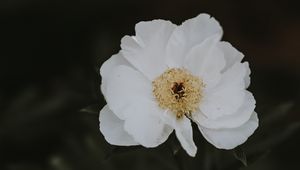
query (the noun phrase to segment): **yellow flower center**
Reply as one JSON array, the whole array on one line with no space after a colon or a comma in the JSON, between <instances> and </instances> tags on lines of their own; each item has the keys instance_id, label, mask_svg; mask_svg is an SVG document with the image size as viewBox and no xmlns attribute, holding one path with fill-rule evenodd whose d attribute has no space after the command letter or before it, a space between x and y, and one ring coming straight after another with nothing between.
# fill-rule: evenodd
<instances>
[{"instance_id":1,"label":"yellow flower center","mask_svg":"<svg viewBox=\"0 0 300 170\"><path fill-rule=\"evenodd\" d=\"M190 73L185 69L176 68L172 68L167 70L152 82L153 88L153 93L160 107L164 109L168 109L176 114L177 118L180 118L185 115L190 116L192 112L196 112L199 107L199 104L202 98L202 93L204 86L203 81L199 78L195 76Z\"/></svg>"}]
</instances>

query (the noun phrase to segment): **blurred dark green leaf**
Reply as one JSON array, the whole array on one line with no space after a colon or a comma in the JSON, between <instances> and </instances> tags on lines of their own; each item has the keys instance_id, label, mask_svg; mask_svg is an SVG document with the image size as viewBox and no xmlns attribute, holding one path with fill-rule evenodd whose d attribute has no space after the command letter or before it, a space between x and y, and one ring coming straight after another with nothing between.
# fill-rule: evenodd
<instances>
[{"instance_id":1,"label":"blurred dark green leaf","mask_svg":"<svg viewBox=\"0 0 300 170\"><path fill-rule=\"evenodd\" d=\"M86 107L81 109L80 112L83 112L93 114L99 114L100 110L100 104L92 104L94 105L90 105Z\"/></svg>"},{"instance_id":2,"label":"blurred dark green leaf","mask_svg":"<svg viewBox=\"0 0 300 170\"><path fill-rule=\"evenodd\" d=\"M290 101L289 101L278 105L271 109L271 110L267 116L263 117L263 118L262 122L265 123L261 125L265 126L270 125L270 126L277 121L279 121L287 115L294 105L294 102Z\"/></svg>"},{"instance_id":3,"label":"blurred dark green leaf","mask_svg":"<svg viewBox=\"0 0 300 170\"><path fill-rule=\"evenodd\" d=\"M242 147L241 146L237 146L233 151L233 154L235 158L241 162L244 166L248 166L247 158L245 153Z\"/></svg>"}]
</instances>

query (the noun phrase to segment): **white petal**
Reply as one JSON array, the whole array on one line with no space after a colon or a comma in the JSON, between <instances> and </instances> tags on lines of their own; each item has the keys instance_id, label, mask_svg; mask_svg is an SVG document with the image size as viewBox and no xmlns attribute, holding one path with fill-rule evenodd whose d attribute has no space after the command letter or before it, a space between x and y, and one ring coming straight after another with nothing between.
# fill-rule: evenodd
<instances>
[{"instance_id":1,"label":"white petal","mask_svg":"<svg viewBox=\"0 0 300 170\"><path fill-rule=\"evenodd\" d=\"M107 142L113 145L129 146L134 145L138 145L138 143L134 141L134 140L124 129L124 121L120 119L111 111L107 105L105 106L104 106L100 112L99 118L100 124L100 130L101 132L104 136Z\"/></svg>"},{"instance_id":2,"label":"white petal","mask_svg":"<svg viewBox=\"0 0 300 170\"><path fill-rule=\"evenodd\" d=\"M251 70L250 70L248 62L245 62L247 66L245 66L246 68L246 76L244 78L245 84L245 88L248 88L250 84L250 78Z\"/></svg>"},{"instance_id":3,"label":"white petal","mask_svg":"<svg viewBox=\"0 0 300 170\"><path fill-rule=\"evenodd\" d=\"M216 45L219 40L219 36L211 36L205 40L200 44L192 48L187 55L187 56L184 62L184 67L190 71L195 75L200 77L203 81L206 86L206 88L211 88L213 87L220 81L221 77L221 71L224 67L225 66L225 62L224 57L222 52Z\"/></svg>"},{"instance_id":4,"label":"white petal","mask_svg":"<svg viewBox=\"0 0 300 170\"><path fill-rule=\"evenodd\" d=\"M255 108L255 100L253 96L250 92L246 91L245 99L243 101L243 105L234 113L230 115L225 115L216 119L210 119L200 112L196 113L193 114L193 119L197 124L206 128L216 129L227 128L233 128L241 126L243 124L249 120Z\"/></svg>"},{"instance_id":5,"label":"white petal","mask_svg":"<svg viewBox=\"0 0 300 170\"><path fill-rule=\"evenodd\" d=\"M183 119L177 121L177 124L175 129L176 135L182 146L186 151L189 155L194 157L196 155L197 149L197 148L194 143L193 138L193 134L192 130L191 121L185 117L181 118Z\"/></svg>"},{"instance_id":6,"label":"white petal","mask_svg":"<svg viewBox=\"0 0 300 170\"><path fill-rule=\"evenodd\" d=\"M205 139L216 147L222 149L232 149L239 145L240 145L246 141L250 135L252 135L258 126L258 120L257 115L254 111L250 119L246 123L239 127L230 129L217 129L219 130L205 128L201 126L198 126Z\"/></svg>"},{"instance_id":7,"label":"white petal","mask_svg":"<svg viewBox=\"0 0 300 170\"><path fill-rule=\"evenodd\" d=\"M177 137L185 151L191 156L195 157L197 150L197 148L193 140L193 134L192 129L191 122L188 118L184 117L180 118L182 119L177 119L175 115L176 114L174 114L170 112L165 112L164 115L164 120L167 124L175 129L175 132Z\"/></svg>"},{"instance_id":8,"label":"white petal","mask_svg":"<svg viewBox=\"0 0 300 170\"><path fill-rule=\"evenodd\" d=\"M189 50L196 45L199 44L210 36L217 35L219 40L221 39L223 32L221 27L218 22L207 14L201 14L196 17L185 21L182 25L178 26L174 31L171 36L167 46L167 56L166 61L169 67L182 67L183 62L186 55Z\"/></svg>"},{"instance_id":9,"label":"white petal","mask_svg":"<svg viewBox=\"0 0 300 170\"><path fill-rule=\"evenodd\" d=\"M243 104L243 100L245 95L245 85L244 78L246 74L246 65L248 64L242 63L236 63L223 74L219 84L215 88L211 89L207 89L205 88L203 92L204 94L203 100L200 103L200 109L205 115L207 117L211 119L216 119L216 118L235 113L238 109Z\"/></svg>"},{"instance_id":10,"label":"white petal","mask_svg":"<svg viewBox=\"0 0 300 170\"><path fill-rule=\"evenodd\" d=\"M125 118L123 111L126 107L130 107L132 105L136 105L137 101L141 99L145 99L145 98L149 99L153 98L152 91L152 86L150 81L146 78L139 72L128 66L120 65L115 68L110 74L111 74L107 81L106 94L106 100L109 107L119 118L124 120Z\"/></svg>"},{"instance_id":11,"label":"white petal","mask_svg":"<svg viewBox=\"0 0 300 170\"><path fill-rule=\"evenodd\" d=\"M102 92L105 96L106 91L107 79L107 77L109 77L113 69L120 65L125 65L129 66L130 65L125 59L122 55L122 54L119 53L112 56L107 60L103 63L100 69L100 73L102 78L101 89Z\"/></svg>"},{"instance_id":12,"label":"white petal","mask_svg":"<svg viewBox=\"0 0 300 170\"><path fill-rule=\"evenodd\" d=\"M224 55L224 57L226 61L226 65L224 69L223 68L223 72L227 70L227 69L231 67L236 63L240 63L244 57L244 55L232 46L230 43L222 41L224 42L218 42L218 46L222 51ZM250 84L250 74L251 72L249 66L246 66L247 70L247 74L244 78L245 82L245 87L247 88Z\"/></svg>"},{"instance_id":13,"label":"white petal","mask_svg":"<svg viewBox=\"0 0 300 170\"><path fill-rule=\"evenodd\" d=\"M126 108L124 111L127 116L124 127L127 132L138 142L142 145L146 147L155 147L166 141L169 136L174 129L164 123L164 122L161 118L162 114L163 116L163 111L158 107L154 101L140 100L136 102L136 104Z\"/></svg>"},{"instance_id":14,"label":"white petal","mask_svg":"<svg viewBox=\"0 0 300 170\"><path fill-rule=\"evenodd\" d=\"M243 54L233 47L230 43L224 41L217 43L218 48L223 52L225 60L226 60L226 65L224 69L224 71L231 67L236 63L240 63L242 60L244 56Z\"/></svg>"},{"instance_id":15,"label":"white petal","mask_svg":"<svg viewBox=\"0 0 300 170\"><path fill-rule=\"evenodd\" d=\"M166 45L172 32L175 27L175 25L168 21L160 20L152 20L154 21L142 22L138 23L135 28L136 30L136 36L131 37L127 36L123 37L121 41L121 46L122 50L121 51L125 58L134 66L140 71L150 80L152 80L158 76L166 70L167 66L164 61L165 61L165 51Z\"/></svg>"}]
</instances>

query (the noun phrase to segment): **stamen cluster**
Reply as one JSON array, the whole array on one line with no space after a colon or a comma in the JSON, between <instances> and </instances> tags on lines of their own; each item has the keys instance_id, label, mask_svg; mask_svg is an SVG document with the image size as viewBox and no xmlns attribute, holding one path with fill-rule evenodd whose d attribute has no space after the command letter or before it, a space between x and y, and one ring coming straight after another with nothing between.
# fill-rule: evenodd
<instances>
[{"instance_id":1,"label":"stamen cluster","mask_svg":"<svg viewBox=\"0 0 300 170\"><path fill-rule=\"evenodd\" d=\"M201 79L195 76L190 73L185 69L177 68L173 68L167 70L152 82L153 88L153 93L160 107L164 109L168 109L176 114L177 118L180 118L185 115L190 116L191 113L196 111L199 107L200 102L202 97L202 92L204 85Z\"/></svg>"}]
</instances>

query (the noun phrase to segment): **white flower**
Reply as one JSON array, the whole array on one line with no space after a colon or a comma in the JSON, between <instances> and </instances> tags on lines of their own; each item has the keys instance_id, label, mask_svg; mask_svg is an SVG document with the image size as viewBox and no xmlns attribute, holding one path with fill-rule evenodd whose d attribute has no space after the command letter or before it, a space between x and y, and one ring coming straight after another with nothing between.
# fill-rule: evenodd
<instances>
[{"instance_id":1,"label":"white flower","mask_svg":"<svg viewBox=\"0 0 300 170\"><path fill-rule=\"evenodd\" d=\"M135 145L141 145L145 147L155 147L163 143L174 130L179 141L189 155L195 156L197 149L194 143L191 121L195 122L206 140L216 147L223 149L231 149L245 142L258 126L258 120L257 115L254 111L255 105L255 100L252 94L246 90L250 83L250 70L247 62L241 63L243 55L228 43L220 40L223 32L221 27L217 21L206 14L201 14L196 17L188 20L179 26L175 25L168 21L156 20L138 23L135 28L136 36L124 36L121 41L121 49L119 53L114 55L103 64L100 70L102 78L101 90L108 104L100 112L100 130L109 144L126 146Z\"/></svg>"}]
</instances>

